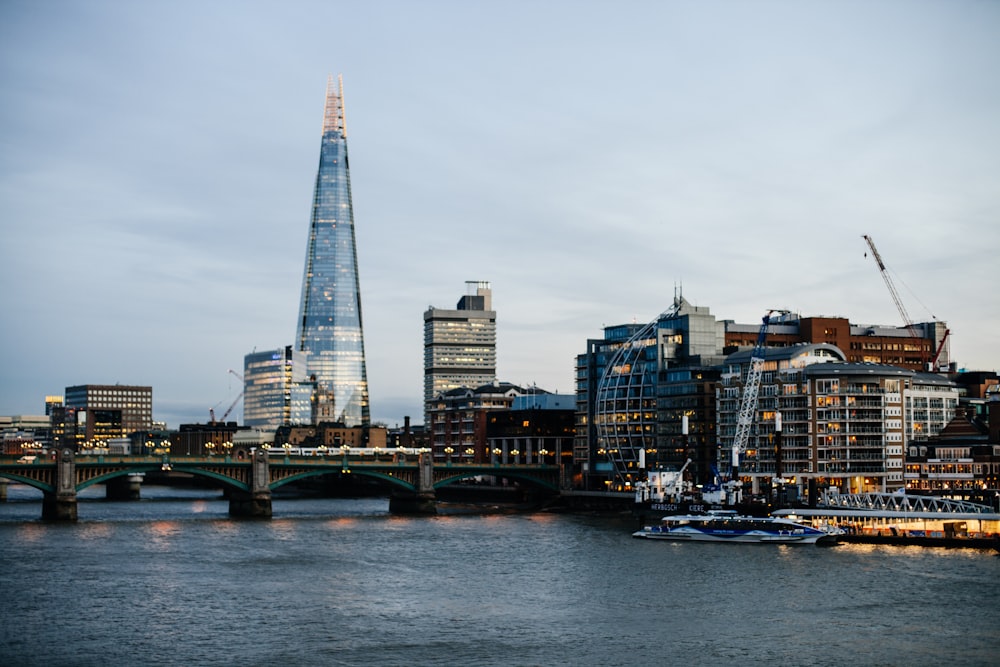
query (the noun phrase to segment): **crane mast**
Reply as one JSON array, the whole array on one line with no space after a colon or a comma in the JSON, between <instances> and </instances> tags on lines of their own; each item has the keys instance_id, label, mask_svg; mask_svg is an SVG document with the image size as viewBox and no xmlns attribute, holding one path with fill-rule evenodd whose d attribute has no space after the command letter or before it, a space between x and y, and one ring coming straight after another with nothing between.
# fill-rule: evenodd
<instances>
[{"instance_id":1,"label":"crane mast","mask_svg":"<svg viewBox=\"0 0 1000 667\"><path fill-rule=\"evenodd\" d=\"M214 407L209 409L210 415L210 424L220 423L224 423L232 411L243 396L245 392L245 387L243 391L242 389L234 400L223 414L220 420L217 421L215 414ZM245 382L244 377L233 369L229 369L228 373L238 378L241 382Z\"/></svg>"},{"instance_id":2,"label":"crane mast","mask_svg":"<svg viewBox=\"0 0 1000 667\"><path fill-rule=\"evenodd\" d=\"M878 266L880 272L908 332L913 338L919 341L919 348L923 357L926 362L926 356L923 356L923 337L916 329L905 308L883 261L872 239L868 234L863 236ZM936 362L937 356L934 357Z\"/></svg>"},{"instance_id":3,"label":"crane mast","mask_svg":"<svg viewBox=\"0 0 1000 667\"><path fill-rule=\"evenodd\" d=\"M755 345L752 351L746 380L743 387L742 397L731 454L731 464L730 481L738 484L738 474L740 459L746 450L757 409L759 389L764 366L767 332L772 314L777 313L785 314L789 311L769 310L763 317Z\"/></svg>"}]
</instances>

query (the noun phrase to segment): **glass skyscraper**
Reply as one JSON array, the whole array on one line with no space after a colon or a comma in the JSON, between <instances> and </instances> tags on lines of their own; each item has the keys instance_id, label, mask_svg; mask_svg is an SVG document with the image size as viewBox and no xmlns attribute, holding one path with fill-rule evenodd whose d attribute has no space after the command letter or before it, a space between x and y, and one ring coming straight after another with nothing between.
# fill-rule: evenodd
<instances>
[{"instance_id":1,"label":"glass skyscraper","mask_svg":"<svg viewBox=\"0 0 1000 667\"><path fill-rule=\"evenodd\" d=\"M244 369L243 421L246 426L273 430L283 425L309 425L312 420L311 402L315 385L307 381L307 374L303 354L289 346L282 349L254 352L244 356Z\"/></svg>"},{"instance_id":2,"label":"glass skyscraper","mask_svg":"<svg viewBox=\"0 0 1000 667\"><path fill-rule=\"evenodd\" d=\"M304 271L302 295L298 320L296 349L305 353L307 373L316 383L314 421L342 422L347 426L370 426L369 403L355 235L347 149L342 78L338 77L336 85L332 77L328 80L319 166L314 192L311 220Z\"/></svg>"}]
</instances>

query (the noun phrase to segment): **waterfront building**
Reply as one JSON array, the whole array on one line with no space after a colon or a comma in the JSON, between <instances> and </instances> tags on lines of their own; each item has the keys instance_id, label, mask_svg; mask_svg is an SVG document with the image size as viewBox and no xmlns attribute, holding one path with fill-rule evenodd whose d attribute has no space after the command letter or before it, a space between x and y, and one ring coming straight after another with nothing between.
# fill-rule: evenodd
<instances>
[{"instance_id":1,"label":"waterfront building","mask_svg":"<svg viewBox=\"0 0 1000 667\"><path fill-rule=\"evenodd\" d=\"M659 380L657 388L658 430L656 449L652 452L647 453L647 467L678 470L686 464L688 477L696 484L709 484L714 478L713 468L717 460L716 437L716 388L722 371L716 366L693 365L668 368L659 372ZM688 433L683 432L684 418L687 417Z\"/></svg>"},{"instance_id":2,"label":"waterfront building","mask_svg":"<svg viewBox=\"0 0 1000 667\"><path fill-rule=\"evenodd\" d=\"M387 430L387 446L394 448L402 447L405 448L429 448L429 441L424 424L411 424L411 418L408 416L404 416L404 424L401 428L397 425Z\"/></svg>"},{"instance_id":3,"label":"waterfront building","mask_svg":"<svg viewBox=\"0 0 1000 667\"><path fill-rule=\"evenodd\" d=\"M274 435L274 441L271 448L279 451L283 448L325 448L320 451L327 452L332 456L339 455L341 447L387 449L387 428L380 426L348 426L341 423L323 422L312 426L283 426L278 428Z\"/></svg>"},{"instance_id":4,"label":"waterfront building","mask_svg":"<svg viewBox=\"0 0 1000 667\"><path fill-rule=\"evenodd\" d=\"M936 354L935 370L951 368L950 340L946 323L938 321L914 324L912 328L881 325L851 324L846 317L802 317L794 312L778 317L768 328L767 347L782 347L807 343L828 343L841 349L849 362L891 365L915 371L926 371ZM725 352L730 353L744 347L753 348L761 324L739 324L732 321L725 321Z\"/></svg>"},{"instance_id":5,"label":"waterfront building","mask_svg":"<svg viewBox=\"0 0 1000 667\"><path fill-rule=\"evenodd\" d=\"M328 418L353 426L367 426L370 422L369 402L354 221L347 147L342 78L338 78L335 86L332 77L328 82L324 115L319 166L315 185L303 280L301 303L297 323L296 350L305 355L308 377L316 382L315 412L313 420Z\"/></svg>"},{"instance_id":6,"label":"waterfront building","mask_svg":"<svg viewBox=\"0 0 1000 667\"><path fill-rule=\"evenodd\" d=\"M496 313L492 308L492 293L489 281L466 281L467 293L459 299L455 309L443 309L430 306L424 315L424 384L425 424L430 424L428 418L431 404L440 394L459 388L484 386L496 382Z\"/></svg>"},{"instance_id":7,"label":"waterfront building","mask_svg":"<svg viewBox=\"0 0 1000 667\"><path fill-rule=\"evenodd\" d=\"M752 483L753 494L763 493L775 478L784 478L799 494L829 487L847 493L894 490L903 486L904 451L909 443L936 435L954 415L958 402L958 389L942 376L885 365L848 363L838 347L823 343L766 349L757 408L752 420L757 427L740 462L739 477ZM727 475L745 381L752 352L747 349L728 356L717 390L717 411L719 456L718 469ZM782 432L776 430L776 413L781 413Z\"/></svg>"},{"instance_id":8,"label":"waterfront building","mask_svg":"<svg viewBox=\"0 0 1000 667\"><path fill-rule=\"evenodd\" d=\"M697 484L715 481L719 451L729 445L717 431L722 421L716 416L718 379L726 372L726 356L742 351L747 362L760 332L760 324L739 324L732 321L717 321L707 308L693 306L677 293L672 307L646 326L634 323L606 327L604 339L588 340L586 353L577 356L576 375L577 415L573 462L581 468L584 488L627 490L644 468L678 469L691 459L687 473ZM772 317L766 342L768 349L799 348L803 345L829 345L839 349L838 358L849 363L894 366L917 374L918 379L909 386L908 405L899 407L908 414L904 437L914 439L925 437L925 427L936 433L945 425L950 402L939 393L943 389L949 396L953 388L940 376L925 372L936 356L935 368L952 367L947 324L936 321L905 327L854 324L842 317L803 317L793 312ZM898 482L896 470L885 481ZM685 417L690 431L681 433Z\"/></svg>"},{"instance_id":9,"label":"waterfront building","mask_svg":"<svg viewBox=\"0 0 1000 667\"><path fill-rule=\"evenodd\" d=\"M904 478L907 491L926 492L985 503L996 507L1000 496L1000 441L996 436L996 424L1000 419L1000 401L966 404L962 413L954 418L936 435L926 440L912 443L907 447Z\"/></svg>"},{"instance_id":10,"label":"waterfront building","mask_svg":"<svg viewBox=\"0 0 1000 667\"><path fill-rule=\"evenodd\" d=\"M487 413L486 428L486 450L469 449L456 451L456 460L482 462L488 460L492 462L538 464L558 464L563 466L564 475L572 470L575 406L575 396L535 391L529 394L515 397L509 410L495 410Z\"/></svg>"},{"instance_id":11,"label":"waterfront building","mask_svg":"<svg viewBox=\"0 0 1000 667\"><path fill-rule=\"evenodd\" d=\"M232 444L233 456L239 459L244 459L249 457L251 452L255 449L266 445L269 446L275 441L276 429L272 429L251 427L245 427L236 431L233 436Z\"/></svg>"},{"instance_id":12,"label":"waterfront building","mask_svg":"<svg viewBox=\"0 0 1000 667\"><path fill-rule=\"evenodd\" d=\"M577 356L576 375L577 412L573 462L581 468L581 485L588 489L628 490L642 475L642 469L654 466L682 466L689 457L699 461L694 467L700 477L710 476L710 464L714 459L714 384L718 374L712 368L723 360L724 324L716 320L707 307L693 306L678 292L670 308L649 324L623 324L605 328L605 338L588 340L586 353ZM688 438L681 432L685 416L689 425Z\"/></svg>"},{"instance_id":13,"label":"waterfront building","mask_svg":"<svg viewBox=\"0 0 1000 667\"><path fill-rule=\"evenodd\" d=\"M101 446L108 439L127 437L131 432L152 429L152 387L124 385L79 385L65 388L65 406L52 408L53 439L58 441L58 446L69 446L79 451Z\"/></svg>"},{"instance_id":14,"label":"waterfront building","mask_svg":"<svg viewBox=\"0 0 1000 667\"><path fill-rule=\"evenodd\" d=\"M10 455L37 455L50 444L50 415L17 415L13 416L0 417L0 453Z\"/></svg>"},{"instance_id":15,"label":"waterfront building","mask_svg":"<svg viewBox=\"0 0 1000 667\"><path fill-rule=\"evenodd\" d=\"M575 377L576 381L575 393L577 397L573 457L574 466L580 470L579 487L588 490L603 490L614 481L616 474L614 466L598 433L598 391L606 370L617 352L631 341L635 352L656 350L651 331L642 325L634 323L605 327L603 339L588 339L586 352L577 356ZM641 434L646 424L654 419L655 407L652 403L652 390L647 380L649 361L647 357L645 364L634 363L617 365L618 370L626 371L635 379L631 410L625 410L624 401L619 411L621 418L632 421L632 428Z\"/></svg>"},{"instance_id":16,"label":"waterfront building","mask_svg":"<svg viewBox=\"0 0 1000 667\"><path fill-rule=\"evenodd\" d=\"M208 424L180 424L178 431L170 433L169 448L169 454L176 456L201 456L218 455L227 456L234 453L234 446L235 435L239 429L237 422L233 421L225 422L213 421ZM158 452L161 447L157 443L156 448Z\"/></svg>"},{"instance_id":17,"label":"waterfront building","mask_svg":"<svg viewBox=\"0 0 1000 667\"><path fill-rule=\"evenodd\" d=\"M166 453L170 451L170 439L172 434L164 425L154 423L149 430L139 431L135 431L129 435L131 446L131 451L136 454L145 454L149 455Z\"/></svg>"},{"instance_id":18,"label":"waterfront building","mask_svg":"<svg viewBox=\"0 0 1000 667\"><path fill-rule=\"evenodd\" d=\"M509 410L517 397L527 395L527 390L509 383L495 382L474 388L460 387L439 393L429 407L427 425L431 440L430 444L435 461L445 461L455 453L466 454L471 448L473 460L482 461L487 460L487 415L495 411Z\"/></svg>"},{"instance_id":19,"label":"waterfront building","mask_svg":"<svg viewBox=\"0 0 1000 667\"><path fill-rule=\"evenodd\" d=\"M244 355L244 384L243 407L244 426L273 430L279 426L287 424L312 424L312 401L316 384L308 380L304 354L290 346Z\"/></svg>"}]
</instances>

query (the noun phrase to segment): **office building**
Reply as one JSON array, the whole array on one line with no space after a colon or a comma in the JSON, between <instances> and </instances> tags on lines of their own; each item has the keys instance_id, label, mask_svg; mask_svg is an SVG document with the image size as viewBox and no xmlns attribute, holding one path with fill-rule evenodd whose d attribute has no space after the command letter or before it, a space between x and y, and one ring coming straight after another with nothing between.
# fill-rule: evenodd
<instances>
[{"instance_id":1,"label":"office building","mask_svg":"<svg viewBox=\"0 0 1000 667\"><path fill-rule=\"evenodd\" d=\"M716 320L707 307L692 306L678 291L670 308L649 324L627 324L605 327L605 338L588 340L587 351L576 358L576 438L574 442L574 463L581 467L583 488L625 490L642 476L643 467L674 465L679 468L689 457L697 461L691 471L707 478L715 457L714 428L714 390L718 372L712 368L723 361L724 323ZM682 419L688 417L689 437L682 434Z\"/></svg>"},{"instance_id":2,"label":"office building","mask_svg":"<svg viewBox=\"0 0 1000 667\"><path fill-rule=\"evenodd\" d=\"M106 440L126 437L136 431L152 429L152 387L146 386L111 385L81 385L65 388L65 407L53 409L53 430L60 435L59 446L75 446L79 449L98 447Z\"/></svg>"},{"instance_id":3,"label":"office building","mask_svg":"<svg viewBox=\"0 0 1000 667\"><path fill-rule=\"evenodd\" d=\"M315 383L309 382L304 355L291 346L244 355L244 391L243 402L244 424L249 427L273 431L283 425L303 425L312 423L312 400Z\"/></svg>"},{"instance_id":4,"label":"office building","mask_svg":"<svg viewBox=\"0 0 1000 667\"><path fill-rule=\"evenodd\" d=\"M428 417L429 407L438 395L459 388L474 388L494 383L496 379L496 312L492 310L492 294L489 282L477 281L466 281L467 292L458 302L455 309L441 309L430 306L424 314L424 388L425 424L429 424Z\"/></svg>"},{"instance_id":5,"label":"office building","mask_svg":"<svg viewBox=\"0 0 1000 667\"><path fill-rule=\"evenodd\" d=\"M319 166L315 186L304 273L295 349L305 355L308 377L316 382L316 419L325 418L350 426L368 426L370 422L369 402L354 221L347 148L342 78L335 84L331 76L327 88Z\"/></svg>"}]
</instances>

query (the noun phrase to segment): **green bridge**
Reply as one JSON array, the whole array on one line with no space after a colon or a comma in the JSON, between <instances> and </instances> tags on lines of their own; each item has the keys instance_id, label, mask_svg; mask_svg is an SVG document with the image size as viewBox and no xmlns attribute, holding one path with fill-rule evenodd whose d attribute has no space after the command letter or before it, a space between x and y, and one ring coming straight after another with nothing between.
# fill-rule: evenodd
<instances>
[{"instance_id":1,"label":"green bridge","mask_svg":"<svg viewBox=\"0 0 1000 667\"><path fill-rule=\"evenodd\" d=\"M104 484L121 497L129 497L130 485L135 495L143 473L167 471L211 479L228 492L230 516L269 518L272 514L272 492L283 485L310 477L328 474L357 475L379 480L391 490L390 511L401 513L435 513L436 489L459 481L480 476L504 477L556 494L559 490L560 466L542 464L434 463L429 451L411 455L391 454L381 457L341 455L313 456L269 456L266 450L256 450L248 460L224 456L147 456L77 455L68 448L47 457L0 456L0 477L29 485L43 492L42 519L74 522L77 518L77 493L93 484Z\"/></svg>"}]
</instances>

